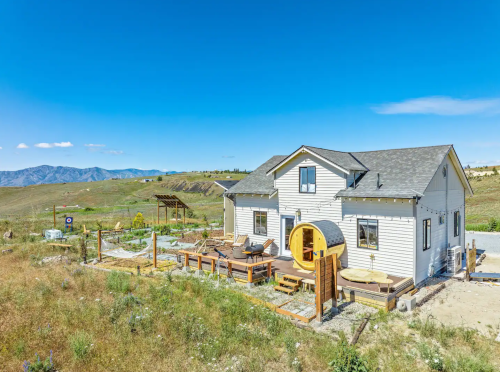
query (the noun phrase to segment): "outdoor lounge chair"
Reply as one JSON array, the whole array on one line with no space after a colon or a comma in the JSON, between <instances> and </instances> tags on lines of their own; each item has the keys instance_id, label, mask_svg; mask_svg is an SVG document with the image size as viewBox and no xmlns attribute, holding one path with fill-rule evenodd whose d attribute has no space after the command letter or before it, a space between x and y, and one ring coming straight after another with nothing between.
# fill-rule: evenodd
<instances>
[{"instance_id":1,"label":"outdoor lounge chair","mask_svg":"<svg viewBox=\"0 0 500 372\"><path fill-rule=\"evenodd\" d=\"M248 238L248 235L239 235L236 241L232 246L233 247L244 247L246 242Z\"/></svg>"},{"instance_id":2,"label":"outdoor lounge chair","mask_svg":"<svg viewBox=\"0 0 500 372\"><path fill-rule=\"evenodd\" d=\"M86 225L83 225L83 234L87 237L91 234L91 230L87 230L86 227Z\"/></svg>"},{"instance_id":3,"label":"outdoor lounge chair","mask_svg":"<svg viewBox=\"0 0 500 372\"><path fill-rule=\"evenodd\" d=\"M264 246L264 250L265 250L271 246L274 241L274 239L269 239L262 245ZM272 256L271 254L264 252L263 251L263 255L268 257Z\"/></svg>"},{"instance_id":4,"label":"outdoor lounge chair","mask_svg":"<svg viewBox=\"0 0 500 372\"><path fill-rule=\"evenodd\" d=\"M248 235L240 235L232 246L233 247L232 251L233 255L233 258L238 259L246 259L247 255L242 252L245 251L245 245L248 238Z\"/></svg>"}]
</instances>

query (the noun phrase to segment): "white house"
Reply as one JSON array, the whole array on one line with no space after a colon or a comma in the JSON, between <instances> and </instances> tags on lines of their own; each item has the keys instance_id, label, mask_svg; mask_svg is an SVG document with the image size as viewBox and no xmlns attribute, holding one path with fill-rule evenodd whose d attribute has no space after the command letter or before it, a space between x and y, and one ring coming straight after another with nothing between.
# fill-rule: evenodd
<instances>
[{"instance_id":1,"label":"white house","mask_svg":"<svg viewBox=\"0 0 500 372\"><path fill-rule=\"evenodd\" d=\"M274 239L271 253L283 256L290 255L288 236L295 225L300 222L330 221L339 226L345 238L346 250L340 258L343 267L362 268L373 268L394 276L411 277L418 283L443 270L446 264L447 247L464 245L465 197L474 195L452 145L363 152L340 152L307 146L303 146L289 156L274 156L245 178L233 185L225 184L225 217L234 220L235 239L240 235L249 235L249 242L262 243L268 239Z\"/></svg>"}]
</instances>

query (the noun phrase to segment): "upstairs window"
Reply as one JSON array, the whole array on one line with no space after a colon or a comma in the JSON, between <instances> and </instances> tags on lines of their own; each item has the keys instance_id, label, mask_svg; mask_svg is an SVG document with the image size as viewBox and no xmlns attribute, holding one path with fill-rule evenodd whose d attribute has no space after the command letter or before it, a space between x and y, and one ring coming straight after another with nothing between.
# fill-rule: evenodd
<instances>
[{"instance_id":1,"label":"upstairs window","mask_svg":"<svg viewBox=\"0 0 500 372\"><path fill-rule=\"evenodd\" d=\"M316 193L316 167L299 167L300 174L299 179L299 191L302 193Z\"/></svg>"},{"instance_id":2,"label":"upstairs window","mask_svg":"<svg viewBox=\"0 0 500 372\"><path fill-rule=\"evenodd\" d=\"M431 219L427 219L423 220L423 251L427 250L431 248Z\"/></svg>"},{"instance_id":3,"label":"upstairs window","mask_svg":"<svg viewBox=\"0 0 500 372\"><path fill-rule=\"evenodd\" d=\"M259 235L267 235L267 212L255 211L254 212L254 234Z\"/></svg>"},{"instance_id":4,"label":"upstairs window","mask_svg":"<svg viewBox=\"0 0 500 372\"><path fill-rule=\"evenodd\" d=\"M461 216L459 211L455 211L454 214L454 237L456 237L460 235Z\"/></svg>"},{"instance_id":5,"label":"upstairs window","mask_svg":"<svg viewBox=\"0 0 500 372\"><path fill-rule=\"evenodd\" d=\"M374 249L378 249L378 220L358 219L358 247Z\"/></svg>"}]
</instances>

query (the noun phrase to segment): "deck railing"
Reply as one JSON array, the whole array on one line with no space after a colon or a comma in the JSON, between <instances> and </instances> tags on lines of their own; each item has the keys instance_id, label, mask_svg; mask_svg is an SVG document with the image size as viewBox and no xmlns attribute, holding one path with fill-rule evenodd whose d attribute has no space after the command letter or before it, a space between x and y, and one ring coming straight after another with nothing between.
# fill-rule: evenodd
<instances>
[{"instance_id":1,"label":"deck railing","mask_svg":"<svg viewBox=\"0 0 500 372\"><path fill-rule=\"evenodd\" d=\"M272 274L272 263L276 260L271 259L253 263L249 263L233 260L220 258L220 261L227 263L228 272L232 277L233 265L238 266L247 267L247 281L251 283L253 282L253 268L257 266L267 265L267 279L271 278ZM216 267L216 262L219 258L215 256L204 255L200 253L186 251L184 250L179 250L179 254L184 254L184 266L189 268L189 259L191 255L197 257L197 269L202 271L202 259L204 258L210 260L211 268L211 273L215 273Z\"/></svg>"}]
</instances>

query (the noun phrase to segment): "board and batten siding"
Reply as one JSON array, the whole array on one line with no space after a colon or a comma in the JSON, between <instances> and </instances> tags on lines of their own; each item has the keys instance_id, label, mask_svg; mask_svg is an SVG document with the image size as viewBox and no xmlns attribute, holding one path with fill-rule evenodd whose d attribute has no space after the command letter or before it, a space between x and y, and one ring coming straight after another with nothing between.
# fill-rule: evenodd
<instances>
[{"instance_id":1,"label":"board and batten siding","mask_svg":"<svg viewBox=\"0 0 500 372\"><path fill-rule=\"evenodd\" d=\"M235 241L239 235L248 235L249 240L246 243L262 244L269 239L275 239L272 249L272 253L277 253L276 248L279 247L280 231L280 219L278 209L278 201L277 197L271 198L267 195L242 196L238 195L235 199ZM267 212L267 235L254 234L254 211L260 211Z\"/></svg>"},{"instance_id":2,"label":"board and batten siding","mask_svg":"<svg viewBox=\"0 0 500 372\"><path fill-rule=\"evenodd\" d=\"M384 199L371 199L353 198L349 201L347 197L343 205L343 221L339 224L346 240L347 259L346 266L353 268L371 269L372 265L371 254L375 256L373 263L373 269L382 271L388 274L403 277L414 277L414 201L406 199ZM358 248L357 223L358 219L372 219L378 221L378 249Z\"/></svg>"},{"instance_id":3,"label":"board and batten siding","mask_svg":"<svg viewBox=\"0 0 500 372\"><path fill-rule=\"evenodd\" d=\"M417 220L416 237L416 253L417 257L416 276L415 282L418 283L424 280L432 274L440 271L446 264L447 247L462 246L465 241L465 209L464 205L465 197L465 188L460 179L456 168L448 155L443 162L429 184L422 198L420 199L416 209ZM423 220L431 218L431 248L425 251L423 249ZM452 212L458 209L460 210L461 220L460 236L454 238L454 216ZM439 223L439 217L441 213L445 216L445 222L441 226ZM444 165L448 168L447 177L443 177L443 169ZM448 207L448 213L445 212Z\"/></svg>"}]
</instances>

